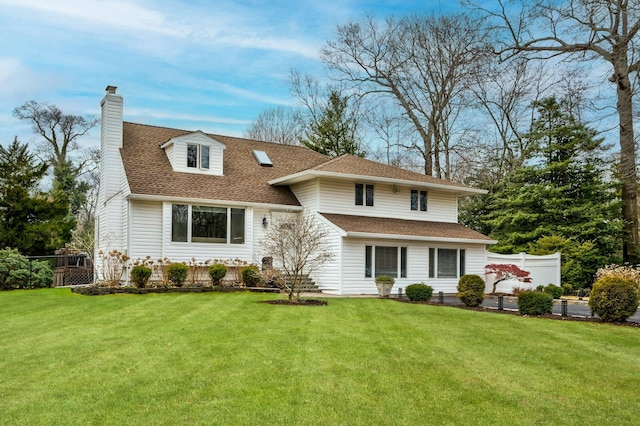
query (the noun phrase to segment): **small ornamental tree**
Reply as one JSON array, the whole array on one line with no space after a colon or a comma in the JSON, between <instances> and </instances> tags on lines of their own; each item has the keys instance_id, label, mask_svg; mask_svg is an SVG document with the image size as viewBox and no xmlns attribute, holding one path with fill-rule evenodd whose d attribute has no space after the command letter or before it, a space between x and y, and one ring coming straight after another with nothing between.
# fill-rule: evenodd
<instances>
[{"instance_id":1,"label":"small ornamental tree","mask_svg":"<svg viewBox=\"0 0 640 426\"><path fill-rule=\"evenodd\" d=\"M333 251L328 239L328 232L312 213L305 211L305 212L288 215L280 218L272 218L261 242L262 248L265 256L273 257L274 265L281 269L283 278L279 283L290 301L297 302L307 275L320 268L334 257Z\"/></svg>"},{"instance_id":2,"label":"small ornamental tree","mask_svg":"<svg viewBox=\"0 0 640 426\"><path fill-rule=\"evenodd\" d=\"M492 286L492 294L496 292L497 283L498 284L503 281L510 280L517 280L524 283L530 283L531 281L530 272L520 269L517 265L511 264L489 264L485 266L485 275L491 274L495 275Z\"/></svg>"}]
</instances>

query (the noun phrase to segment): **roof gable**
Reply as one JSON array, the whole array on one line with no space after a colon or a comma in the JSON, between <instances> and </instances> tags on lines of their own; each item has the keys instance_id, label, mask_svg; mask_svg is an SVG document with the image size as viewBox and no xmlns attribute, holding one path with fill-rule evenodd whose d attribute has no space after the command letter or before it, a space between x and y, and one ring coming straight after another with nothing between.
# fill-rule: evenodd
<instances>
[{"instance_id":1,"label":"roof gable","mask_svg":"<svg viewBox=\"0 0 640 426\"><path fill-rule=\"evenodd\" d=\"M177 136L171 138L160 146L165 152L171 164L174 171L189 173L216 175L223 175L223 158L226 145L212 137L198 130L198 131Z\"/></svg>"}]
</instances>

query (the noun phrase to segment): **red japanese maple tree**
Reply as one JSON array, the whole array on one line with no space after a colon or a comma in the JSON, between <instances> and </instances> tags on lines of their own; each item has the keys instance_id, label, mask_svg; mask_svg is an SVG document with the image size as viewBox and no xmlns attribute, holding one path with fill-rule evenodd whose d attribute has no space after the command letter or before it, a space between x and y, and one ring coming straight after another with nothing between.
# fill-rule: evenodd
<instances>
[{"instance_id":1,"label":"red japanese maple tree","mask_svg":"<svg viewBox=\"0 0 640 426\"><path fill-rule=\"evenodd\" d=\"M495 274L493 284L492 293L496 292L497 283L507 280L517 280L526 283L530 283L532 280L530 276L530 272L520 269L517 265L511 264L489 264L485 266L485 274Z\"/></svg>"}]
</instances>

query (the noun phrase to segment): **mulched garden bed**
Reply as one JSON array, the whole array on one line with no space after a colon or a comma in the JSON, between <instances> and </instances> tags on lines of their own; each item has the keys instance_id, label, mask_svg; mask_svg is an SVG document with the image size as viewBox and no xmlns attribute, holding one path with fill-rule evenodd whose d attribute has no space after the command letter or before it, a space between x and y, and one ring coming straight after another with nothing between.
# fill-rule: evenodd
<instances>
[{"instance_id":1,"label":"mulched garden bed","mask_svg":"<svg viewBox=\"0 0 640 426\"><path fill-rule=\"evenodd\" d=\"M261 303L271 304L276 305L283 305L304 306L323 306L328 304L328 302L324 300L307 299L295 301L291 301L287 299L279 299L275 300L271 300L261 301Z\"/></svg>"},{"instance_id":2,"label":"mulched garden bed","mask_svg":"<svg viewBox=\"0 0 640 426\"><path fill-rule=\"evenodd\" d=\"M137 294L160 293L192 293L215 292L237 292L241 291L262 292L267 292L271 293L280 291L279 289L271 288L247 287L162 287L146 288L124 287L83 286L70 288L72 292L84 295L98 295L121 294Z\"/></svg>"}]
</instances>

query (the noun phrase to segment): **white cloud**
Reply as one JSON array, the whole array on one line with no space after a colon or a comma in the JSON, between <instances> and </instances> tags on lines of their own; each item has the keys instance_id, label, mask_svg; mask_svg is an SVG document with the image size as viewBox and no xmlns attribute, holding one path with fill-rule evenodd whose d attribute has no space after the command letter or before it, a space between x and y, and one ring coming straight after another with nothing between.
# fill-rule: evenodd
<instances>
[{"instance_id":1,"label":"white cloud","mask_svg":"<svg viewBox=\"0 0 640 426\"><path fill-rule=\"evenodd\" d=\"M140 117L178 121L184 121L198 123L210 123L221 124L244 125L250 124L250 120L235 119L231 118L208 115L190 114L142 108L127 108L125 112L125 120L129 117Z\"/></svg>"},{"instance_id":2,"label":"white cloud","mask_svg":"<svg viewBox=\"0 0 640 426\"><path fill-rule=\"evenodd\" d=\"M115 0L100 1L96 0L68 0L62 1L40 0L0 0L0 5L9 6L31 10L32 12L44 14L53 14L67 18L77 19L85 23L96 23L115 27L119 27L171 35L182 35L180 31L167 23L166 16L159 12L143 7L131 2ZM69 21L64 20L66 26Z\"/></svg>"}]
</instances>

